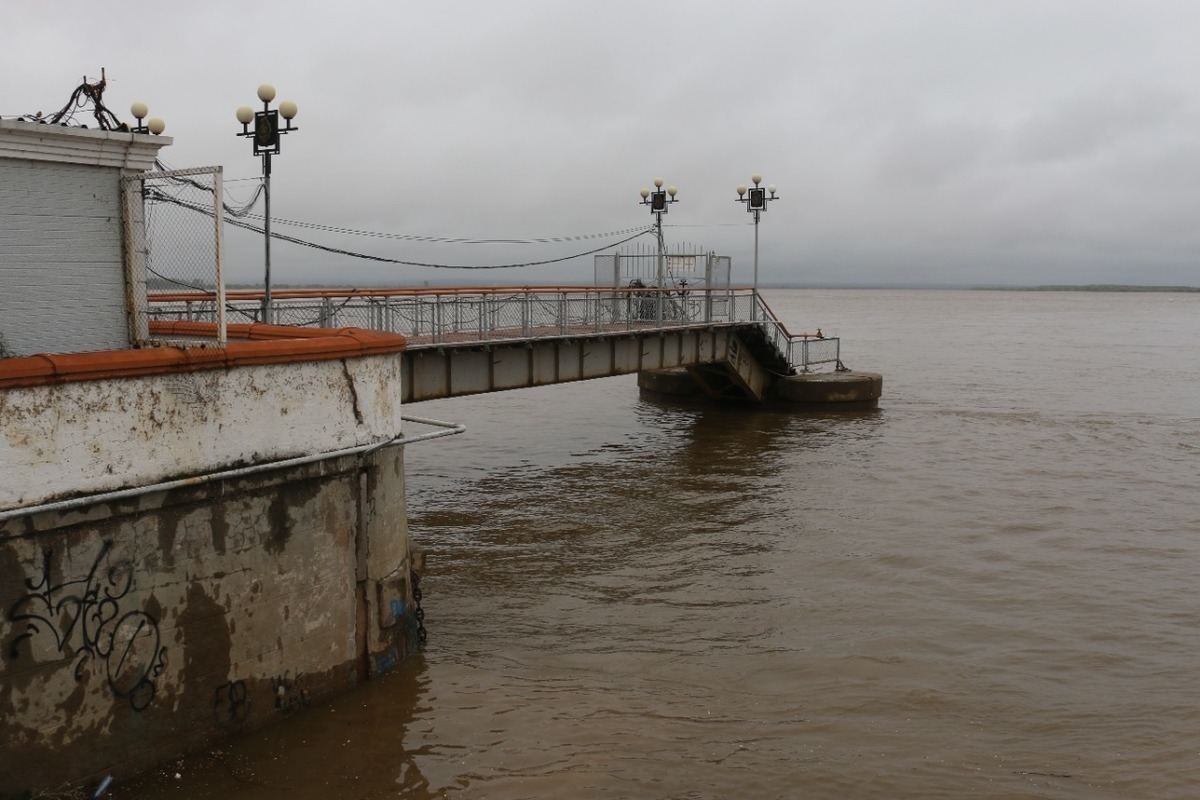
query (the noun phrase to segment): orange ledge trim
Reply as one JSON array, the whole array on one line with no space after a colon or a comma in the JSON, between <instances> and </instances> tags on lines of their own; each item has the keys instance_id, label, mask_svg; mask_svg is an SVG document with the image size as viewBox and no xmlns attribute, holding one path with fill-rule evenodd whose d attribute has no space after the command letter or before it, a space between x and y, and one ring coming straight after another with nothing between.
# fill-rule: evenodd
<instances>
[{"instance_id":1,"label":"orange ledge trim","mask_svg":"<svg viewBox=\"0 0 1200 800\"><path fill-rule=\"evenodd\" d=\"M401 335L354 328L334 329L301 328L258 324L228 326L228 338L246 341L229 342L225 348L207 347L185 348L175 346L65 354L40 354L28 357L0 359L0 389L66 383L78 381L125 378L255 365L295 363L397 353L407 350L407 339ZM150 331L157 336L183 336L215 338L215 325L211 323L187 322L154 322Z\"/></svg>"}]
</instances>

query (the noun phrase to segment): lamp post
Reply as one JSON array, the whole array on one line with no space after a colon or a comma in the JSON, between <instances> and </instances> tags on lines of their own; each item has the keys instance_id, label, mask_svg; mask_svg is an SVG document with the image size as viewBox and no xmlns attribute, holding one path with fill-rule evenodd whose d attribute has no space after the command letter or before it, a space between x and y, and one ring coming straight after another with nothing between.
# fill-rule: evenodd
<instances>
[{"instance_id":1,"label":"lamp post","mask_svg":"<svg viewBox=\"0 0 1200 800\"><path fill-rule=\"evenodd\" d=\"M676 198L677 190L676 186L670 186L664 191L662 187L665 181L661 178L654 178L655 192L643 187L640 192L641 204L649 207L656 220L656 227L658 246L657 271L657 287L656 320L660 327L663 319L663 288L665 284L664 256L665 247L662 232L662 216L668 212L670 204L677 202Z\"/></svg>"},{"instance_id":2,"label":"lamp post","mask_svg":"<svg viewBox=\"0 0 1200 800\"><path fill-rule=\"evenodd\" d=\"M747 211L754 215L755 236L754 241L754 251L753 282L752 286L754 301L752 308L752 319L756 319L758 303L758 244L759 240L758 227L761 213L766 212L768 202L776 199L776 187L772 185L764 189L760 185L763 177L756 173L751 178L754 185L748 192L745 185L737 185L738 202L744 203Z\"/></svg>"},{"instance_id":3,"label":"lamp post","mask_svg":"<svg viewBox=\"0 0 1200 800\"><path fill-rule=\"evenodd\" d=\"M298 111L296 103L289 101L280 102L278 109L271 109L269 105L276 95L275 86L264 84L258 87L257 94L263 105L263 110L255 112L249 105L237 108L236 117L244 129L236 135L252 138L253 153L262 157L264 196L264 217L265 261L263 308L263 322L272 323L270 242L270 191L271 155L280 153L281 135L299 130L290 123ZM281 128L279 124L280 116L285 120L286 126ZM254 129L250 130L250 122L254 122Z\"/></svg>"},{"instance_id":4,"label":"lamp post","mask_svg":"<svg viewBox=\"0 0 1200 800\"><path fill-rule=\"evenodd\" d=\"M157 117L148 119L143 125L143 121L147 116L148 112L148 108L146 104L142 102L134 102L130 108L131 113L136 119L138 124L131 129L131 133L161 135L165 129L165 122L160 118Z\"/></svg>"}]
</instances>

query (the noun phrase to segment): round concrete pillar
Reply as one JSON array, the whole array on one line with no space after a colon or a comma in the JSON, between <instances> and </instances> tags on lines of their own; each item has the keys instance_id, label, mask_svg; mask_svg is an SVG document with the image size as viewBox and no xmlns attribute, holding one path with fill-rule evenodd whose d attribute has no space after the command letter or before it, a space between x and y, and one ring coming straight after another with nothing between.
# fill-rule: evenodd
<instances>
[{"instance_id":1,"label":"round concrete pillar","mask_svg":"<svg viewBox=\"0 0 1200 800\"><path fill-rule=\"evenodd\" d=\"M882 374L868 372L842 371L841 372L800 374L781 378L774 382L769 393L770 400L774 403L794 407L840 407L871 408L876 406L882 393Z\"/></svg>"}]
</instances>

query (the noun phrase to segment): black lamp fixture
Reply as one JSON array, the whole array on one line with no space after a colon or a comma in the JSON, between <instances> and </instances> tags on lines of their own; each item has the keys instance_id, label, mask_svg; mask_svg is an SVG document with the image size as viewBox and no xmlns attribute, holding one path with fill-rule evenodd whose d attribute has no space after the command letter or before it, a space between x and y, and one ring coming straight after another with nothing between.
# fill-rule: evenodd
<instances>
[{"instance_id":1,"label":"black lamp fixture","mask_svg":"<svg viewBox=\"0 0 1200 800\"><path fill-rule=\"evenodd\" d=\"M746 210L754 215L755 234L754 247L753 284L752 284L755 300L752 312L752 319L757 312L758 260L758 226L761 214L767 210L768 202L776 200L776 188L773 184L765 188L761 186L762 176L756 173L750 177L754 187L748 190L745 185L737 185L738 202L745 204Z\"/></svg>"},{"instance_id":2,"label":"black lamp fixture","mask_svg":"<svg viewBox=\"0 0 1200 800\"><path fill-rule=\"evenodd\" d=\"M657 276L657 287L661 290L665 285L665 267L664 263L665 249L662 231L662 216L668 212L670 205L676 202L677 187L673 186L663 189L664 180L660 177L654 179L653 183L655 187L654 191L644 188L640 190L641 204L648 206L656 221L656 233L658 245ZM659 290L657 301L657 318L660 325L662 321L663 294Z\"/></svg>"},{"instance_id":3,"label":"black lamp fixture","mask_svg":"<svg viewBox=\"0 0 1200 800\"><path fill-rule=\"evenodd\" d=\"M248 105L237 108L236 117L244 129L236 135L252 139L253 154L262 156L264 196L264 226L265 254L263 312L263 323L272 323L270 241L270 191L271 155L279 154L282 135L300 130L291 124L298 112L297 104L291 100L282 101L277 109L270 108L270 103L275 99L276 93L275 87L269 84L261 84L256 93L264 108L257 112ZM280 116L285 122L284 127L280 127ZM255 128L250 129L251 122Z\"/></svg>"}]
</instances>

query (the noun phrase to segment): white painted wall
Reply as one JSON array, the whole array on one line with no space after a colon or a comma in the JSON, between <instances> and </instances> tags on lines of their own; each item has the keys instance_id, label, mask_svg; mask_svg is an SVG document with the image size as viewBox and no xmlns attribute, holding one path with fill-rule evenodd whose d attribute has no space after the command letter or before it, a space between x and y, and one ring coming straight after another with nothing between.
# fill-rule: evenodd
<instances>
[{"instance_id":1,"label":"white painted wall","mask_svg":"<svg viewBox=\"0 0 1200 800\"><path fill-rule=\"evenodd\" d=\"M0 390L0 511L74 496L130 488L244 465L318 453L393 439L401 433L401 355L397 354L339 360L281 364Z\"/></svg>"},{"instance_id":2,"label":"white painted wall","mask_svg":"<svg viewBox=\"0 0 1200 800\"><path fill-rule=\"evenodd\" d=\"M39 353L126 348L129 343L125 299L118 170L92 166L0 159L0 306L0 331L13 355Z\"/></svg>"},{"instance_id":3,"label":"white painted wall","mask_svg":"<svg viewBox=\"0 0 1200 800\"><path fill-rule=\"evenodd\" d=\"M123 348L129 346L129 320L126 308L126 275L119 178L151 168L157 151L171 140L155 137L0 120L0 337L9 355Z\"/></svg>"}]
</instances>

